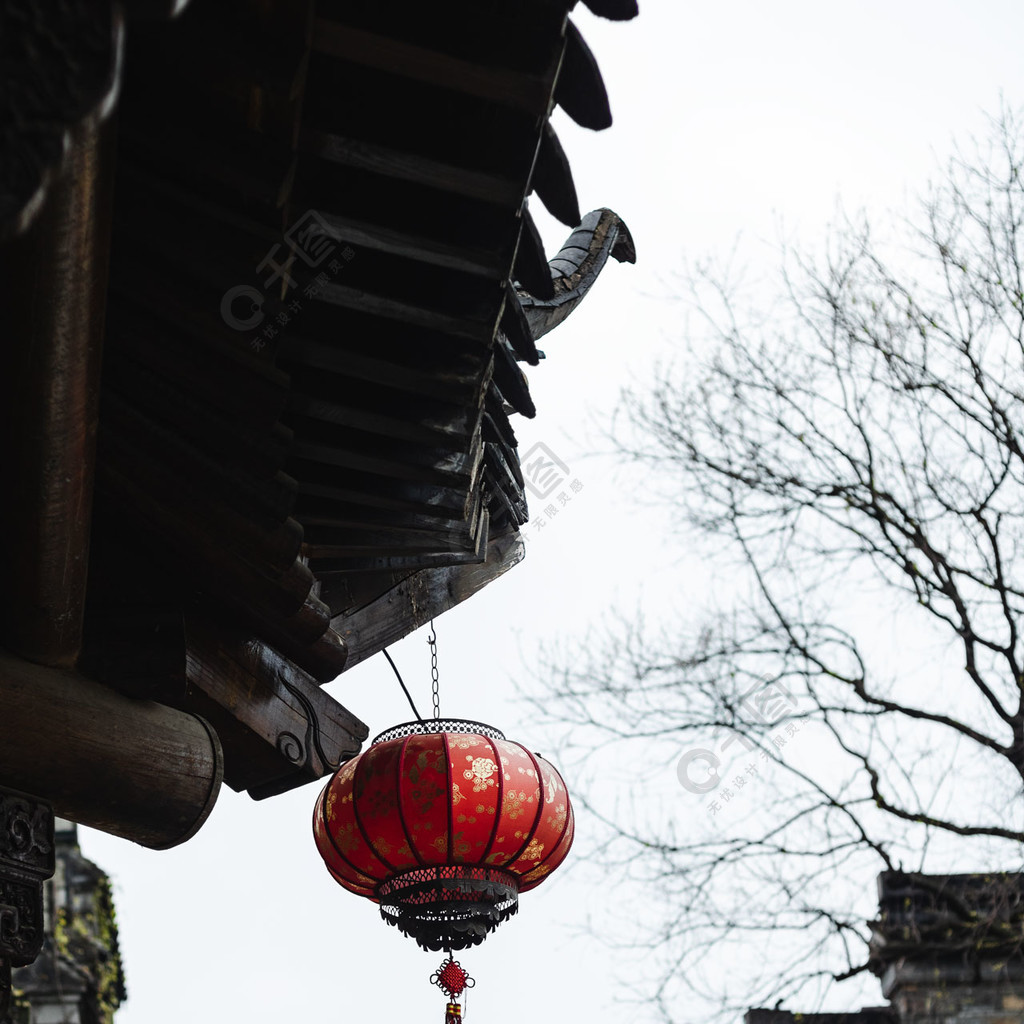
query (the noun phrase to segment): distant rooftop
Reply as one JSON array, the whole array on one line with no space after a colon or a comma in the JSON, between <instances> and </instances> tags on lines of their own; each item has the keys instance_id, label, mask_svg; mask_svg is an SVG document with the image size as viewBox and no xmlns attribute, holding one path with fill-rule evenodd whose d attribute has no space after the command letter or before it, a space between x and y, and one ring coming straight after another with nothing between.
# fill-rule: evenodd
<instances>
[{"instance_id":1,"label":"distant rooftop","mask_svg":"<svg viewBox=\"0 0 1024 1024\"><path fill-rule=\"evenodd\" d=\"M751 1009L744 1016L745 1024L896 1024L898 1018L891 1009L883 1007L873 1007L854 1011L835 1013L806 1014L784 1010L762 1009Z\"/></svg>"}]
</instances>

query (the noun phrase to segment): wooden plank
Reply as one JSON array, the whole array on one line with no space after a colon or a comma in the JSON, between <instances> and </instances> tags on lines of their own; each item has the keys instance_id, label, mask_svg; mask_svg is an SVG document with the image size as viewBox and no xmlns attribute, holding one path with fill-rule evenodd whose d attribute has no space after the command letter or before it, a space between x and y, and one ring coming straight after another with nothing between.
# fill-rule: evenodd
<instances>
[{"instance_id":1,"label":"wooden plank","mask_svg":"<svg viewBox=\"0 0 1024 1024\"><path fill-rule=\"evenodd\" d=\"M252 436L254 444L263 444L269 435L276 434L275 443L287 442L287 432L277 421L284 406L289 384L287 375L264 359L259 359L245 346L233 345L202 330L194 320L178 318L173 310L156 306L146 300L146 295L132 290L112 296L108 309L107 344L111 362L124 360L144 366L163 379L189 391L196 399L216 408Z\"/></svg>"},{"instance_id":2,"label":"wooden plank","mask_svg":"<svg viewBox=\"0 0 1024 1024\"><path fill-rule=\"evenodd\" d=\"M411 461L400 462L395 459L377 457L373 453L333 444L318 443L297 439L294 446L294 458L321 463L325 465L375 474L401 481L429 484L462 490L472 489L478 476L483 451L478 443L467 453L448 453L444 461L418 463Z\"/></svg>"},{"instance_id":3,"label":"wooden plank","mask_svg":"<svg viewBox=\"0 0 1024 1024\"><path fill-rule=\"evenodd\" d=\"M411 258L430 265L486 277L503 276L507 269L501 252L490 248L461 246L448 241L415 234L363 220L349 215L341 215L324 211L322 217L345 242L383 252ZM297 197L297 203L304 206L302 198Z\"/></svg>"},{"instance_id":4,"label":"wooden plank","mask_svg":"<svg viewBox=\"0 0 1024 1024\"><path fill-rule=\"evenodd\" d=\"M325 523L348 523L352 529L376 529L383 528L445 533L451 532L461 535L467 531L475 533L477 521L482 510L482 487L474 490L475 500L466 516L436 511L430 515L423 515L403 507L384 507L382 503L369 501L359 504L358 496L353 500L335 498L331 500L318 500L309 494L295 514L308 534L310 527L318 521Z\"/></svg>"},{"instance_id":5,"label":"wooden plank","mask_svg":"<svg viewBox=\"0 0 1024 1024\"><path fill-rule=\"evenodd\" d=\"M213 314L222 334L230 334L220 317L220 300L225 290L238 282L259 283L258 265L274 244L282 243L286 213L280 210L264 220L238 215L225 199L201 199L190 195L190 189L174 186L164 189L155 186L163 179L140 174L126 175L123 189L119 177L114 229L117 242L113 251L112 274L120 287L122 276L128 280L156 276L163 264L174 268L172 281L154 280L153 285L180 290L186 281L189 289L209 295L207 310ZM197 258L197 242L202 248L202 259Z\"/></svg>"},{"instance_id":6,"label":"wooden plank","mask_svg":"<svg viewBox=\"0 0 1024 1024\"><path fill-rule=\"evenodd\" d=\"M518 447L518 441L507 414L501 401L492 389L488 392L484 416L482 422L482 436L485 441L498 441L513 449Z\"/></svg>"},{"instance_id":7,"label":"wooden plank","mask_svg":"<svg viewBox=\"0 0 1024 1024\"><path fill-rule=\"evenodd\" d=\"M517 208L524 194L538 142L538 118L532 114L423 84L411 88L408 80L388 73L316 55L312 60L303 121L313 132L333 134L408 154L412 159L422 159L519 182L519 195L512 205ZM392 184L401 179L389 178Z\"/></svg>"},{"instance_id":8,"label":"wooden plank","mask_svg":"<svg viewBox=\"0 0 1024 1024\"><path fill-rule=\"evenodd\" d=\"M423 261L447 262L461 267L466 260L469 271L489 277L496 265L502 277L510 263L518 225L514 218L526 187L522 180L516 198L501 205L472 198L450 191L443 191L410 181L384 177L357 168L331 163L323 159L305 158L296 179L294 194L295 208L316 208L352 222L356 231L374 232L380 228L408 241L402 248L424 252ZM341 227L335 230L336 237L360 244L355 234L349 237ZM479 139L479 145L487 145L486 139Z\"/></svg>"},{"instance_id":9,"label":"wooden plank","mask_svg":"<svg viewBox=\"0 0 1024 1024\"><path fill-rule=\"evenodd\" d=\"M245 375L245 389L248 394L255 387L249 377L262 377L268 393L256 409L261 419L274 409L270 392L276 393L282 409L289 385L288 376L276 367L271 359L255 354L250 348L247 335L232 330L223 321L219 310L226 282L238 281L239 266L235 266L218 278L214 272L205 270L206 280L198 281L190 276L188 264L175 264L157 249L143 249L144 259L114 256L111 266L111 306L127 303L136 308L143 305L159 322L161 332L172 338L178 336L181 345L194 353L207 347L218 360L235 364L234 374ZM136 337L127 332L118 340L127 345L144 343L142 335ZM155 328L150 344L158 344L159 334ZM193 248L192 265L202 267L204 262L196 261ZM256 265L250 261L245 273Z\"/></svg>"},{"instance_id":10,"label":"wooden plank","mask_svg":"<svg viewBox=\"0 0 1024 1024\"><path fill-rule=\"evenodd\" d=\"M474 401L482 389L490 371L490 358L481 361L479 352L473 352L474 359L459 360L461 365L441 365L436 355L431 366L410 365L410 360L391 357L384 341L376 357L366 356L344 343L340 344L290 334L281 353L281 361L289 366L294 364L357 380L386 386L397 391L426 398L432 398L458 406ZM395 396L395 402L401 402L401 396Z\"/></svg>"},{"instance_id":11,"label":"wooden plank","mask_svg":"<svg viewBox=\"0 0 1024 1024\"><path fill-rule=\"evenodd\" d=\"M334 132L312 130L305 133L300 144L304 151L336 164L372 172L381 176L414 183L486 202L517 207L522 197L522 185L514 179L497 174L479 171L363 140L347 137Z\"/></svg>"},{"instance_id":12,"label":"wooden plank","mask_svg":"<svg viewBox=\"0 0 1024 1024\"><path fill-rule=\"evenodd\" d=\"M341 558L317 560L311 563L316 567L317 573L327 579L334 574L343 573L349 574L387 570L399 573L414 572L431 569L477 564L484 561L484 555L479 551L431 553L410 556L392 555L366 555L352 554Z\"/></svg>"},{"instance_id":13,"label":"wooden plank","mask_svg":"<svg viewBox=\"0 0 1024 1024\"><path fill-rule=\"evenodd\" d=\"M135 407L145 411L144 419L171 430L176 438L193 446L198 453L196 475L214 476L211 482L214 487L222 481L229 492L244 492L244 508L264 510L263 514L280 521L287 516L294 502L296 482L280 472L286 460L291 441L291 432L275 423L250 426L225 413L222 405L195 394L188 384L176 385L160 374L119 352L118 357L109 359L105 365L104 388L118 392L118 398L129 395ZM224 391L232 390L223 379L220 383ZM202 372L194 367L197 376Z\"/></svg>"},{"instance_id":14,"label":"wooden plank","mask_svg":"<svg viewBox=\"0 0 1024 1024\"><path fill-rule=\"evenodd\" d=\"M320 518L307 520L304 552L310 560L380 555L407 557L454 554L477 550L476 539L466 524L454 524L446 530L421 531L406 527L390 528L380 525L358 524L335 519Z\"/></svg>"},{"instance_id":15,"label":"wooden plank","mask_svg":"<svg viewBox=\"0 0 1024 1024\"><path fill-rule=\"evenodd\" d=\"M469 543L450 544L439 550L426 549L409 553L396 549L388 551L381 545L376 549L361 550L354 545L348 549L340 547L332 554L326 549L321 550L316 557L310 557L310 565L316 572L319 580L326 580L337 573L376 572L386 569L397 573L427 568L477 563L485 560L489 534L490 514L482 507L479 516L468 537Z\"/></svg>"},{"instance_id":16,"label":"wooden plank","mask_svg":"<svg viewBox=\"0 0 1024 1024\"><path fill-rule=\"evenodd\" d=\"M211 535L196 529L187 517L175 523L171 516L172 532L161 534L165 544L154 547L151 537L145 531L165 525L163 504L133 490L134 481L117 477L104 465L100 477L100 498L129 518L103 517L104 526L119 540L124 533L134 538L129 553L145 548L157 579L170 581L172 608L194 598L198 591L212 595L250 623L253 630L322 683L333 679L344 670L347 653L343 642L330 629L330 609L315 595L316 579L300 556L285 572L270 578L224 548L224 533ZM142 679L152 677L147 656L139 658ZM107 574L117 571L117 555L106 558ZM102 647L102 639L91 645L90 666L97 646ZM173 597L173 587L179 587L187 596ZM131 592L131 580L124 588Z\"/></svg>"},{"instance_id":17,"label":"wooden plank","mask_svg":"<svg viewBox=\"0 0 1024 1024\"><path fill-rule=\"evenodd\" d=\"M493 323L487 319L453 315L420 305L379 294L374 294L364 289L331 282L320 293L321 300L336 306L370 313L411 325L437 331L487 344L493 335ZM496 317L498 306L496 301L495 312Z\"/></svg>"},{"instance_id":18,"label":"wooden plank","mask_svg":"<svg viewBox=\"0 0 1024 1024\"><path fill-rule=\"evenodd\" d=\"M323 508L324 500L362 509L364 515L380 518L381 513L405 514L442 521L466 519L471 513L464 491L398 484L389 489L363 488L347 474L343 479L324 464L303 463L295 468L300 471L300 499L295 515L300 518L308 507Z\"/></svg>"},{"instance_id":19,"label":"wooden plank","mask_svg":"<svg viewBox=\"0 0 1024 1024\"><path fill-rule=\"evenodd\" d=\"M502 575L525 556L525 544L517 532L489 541L486 559L480 563L419 571L401 581L393 589L356 611L343 614L332 619L332 626L349 646L349 665L355 665L380 651L444 612L465 600Z\"/></svg>"},{"instance_id":20,"label":"wooden plank","mask_svg":"<svg viewBox=\"0 0 1024 1024\"><path fill-rule=\"evenodd\" d=\"M330 605L334 617L364 606L381 595L391 590L413 573L384 569L375 571L370 570L354 573L340 573L325 575L321 580L321 598Z\"/></svg>"},{"instance_id":21,"label":"wooden plank","mask_svg":"<svg viewBox=\"0 0 1024 1024\"><path fill-rule=\"evenodd\" d=\"M161 495L153 495L126 466L121 472L102 461L98 468L98 483L115 504L124 503L132 518L154 532L163 545L182 559L177 571L187 573L194 585L202 586L257 616L259 620L278 621L301 608L313 583L312 575L297 559L283 572L276 572L267 565L256 566L239 553L225 548L225 540L231 536L230 527L211 528L209 524L200 524L180 509L170 509Z\"/></svg>"},{"instance_id":22,"label":"wooden plank","mask_svg":"<svg viewBox=\"0 0 1024 1024\"><path fill-rule=\"evenodd\" d=\"M476 432L475 424L460 423L466 415L464 410L453 410L454 416L444 417L438 409L433 416L419 416L402 419L397 415L369 412L345 403L300 393L293 393L289 400L288 409L292 417L302 417L318 420L334 426L351 428L418 446L462 449L470 445ZM376 407L400 414L401 407L382 402Z\"/></svg>"},{"instance_id":23,"label":"wooden plank","mask_svg":"<svg viewBox=\"0 0 1024 1024\"><path fill-rule=\"evenodd\" d=\"M408 78L520 109L540 117L546 115L550 94L550 80L545 76L489 67L318 17L314 22L312 45L314 51L356 64L390 72Z\"/></svg>"},{"instance_id":24,"label":"wooden plank","mask_svg":"<svg viewBox=\"0 0 1024 1024\"><path fill-rule=\"evenodd\" d=\"M518 0L513 4L495 2L481 3L464 1L442 5L377 2L354 3L350 0L317 0L317 14L354 28L376 33L479 64L550 75L553 58L558 56L569 0Z\"/></svg>"},{"instance_id":25,"label":"wooden plank","mask_svg":"<svg viewBox=\"0 0 1024 1024\"><path fill-rule=\"evenodd\" d=\"M486 458L488 469L493 485L491 489L492 494L508 504L508 512L514 516L515 525L521 525L528 520L522 474L515 451L500 444L487 444L486 449Z\"/></svg>"},{"instance_id":26,"label":"wooden plank","mask_svg":"<svg viewBox=\"0 0 1024 1024\"><path fill-rule=\"evenodd\" d=\"M288 421L295 434L294 450L304 443L316 443L360 453L373 460L411 466L410 478L419 479L423 471L465 475L479 445L480 421L483 394L478 394L468 406L457 407L409 398L398 402L386 389L337 379L326 383L305 371L294 370L297 392ZM387 410L394 415L383 415L376 410Z\"/></svg>"},{"instance_id":27,"label":"wooden plank","mask_svg":"<svg viewBox=\"0 0 1024 1024\"><path fill-rule=\"evenodd\" d=\"M275 578L292 566L302 542L301 525L280 513L291 494L278 495L276 479L262 484L204 458L201 452L177 441L173 434L108 395L104 399L101 456L102 471L113 479L131 481L130 496L138 498L137 512L159 504L162 512L151 520L173 544L202 533L270 578Z\"/></svg>"}]
</instances>

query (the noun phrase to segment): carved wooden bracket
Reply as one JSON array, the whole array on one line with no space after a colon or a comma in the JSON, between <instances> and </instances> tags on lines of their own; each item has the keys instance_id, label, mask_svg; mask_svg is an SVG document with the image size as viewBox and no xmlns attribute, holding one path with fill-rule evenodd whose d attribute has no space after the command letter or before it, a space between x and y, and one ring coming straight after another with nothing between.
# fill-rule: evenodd
<instances>
[{"instance_id":1,"label":"carved wooden bracket","mask_svg":"<svg viewBox=\"0 0 1024 1024\"><path fill-rule=\"evenodd\" d=\"M275 795L326 775L357 754L369 728L320 688L316 680L240 627L204 614L186 614L185 621L187 687L185 705L210 721L223 740L225 755L225 782L235 790L247 790L256 800Z\"/></svg>"},{"instance_id":2,"label":"carved wooden bracket","mask_svg":"<svg viewBox=\"0 0 1024 1024\"><path fill-rule=\"evenodd\" d=\"M11 967L29 965L39 953L44 937L43 882L54 874L54 814L48 804L20 793L0 788L0 1024L7 1020L11 996Z\"/></svg>"}]
</instances>

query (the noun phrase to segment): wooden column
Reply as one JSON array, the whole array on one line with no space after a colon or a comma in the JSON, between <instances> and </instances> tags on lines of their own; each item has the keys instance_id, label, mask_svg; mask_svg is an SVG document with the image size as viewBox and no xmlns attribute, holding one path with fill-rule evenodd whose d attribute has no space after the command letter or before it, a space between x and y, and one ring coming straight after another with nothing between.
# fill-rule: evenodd
<instances>
[{"instance_id":1,"label":"wooden column","mask_svg":"<svg viewBox=\"0 0 1024 1024\"><path fill-rule=\"evenodd\" d=\"M75 128L63 171L48 191L44 207L25 233L0 246L0 297L4 318L0 362L0 477L5 499L0 505L0 644L42 664L73 665L79 651L87 570L101 353L106 296L114 123L89 118Z\"/></svg>"},{"instance_id":2,"label":"wooden column","mask_svg":"<svg viewBox=\"0 0 1024 1024\"><path fill-rule=\"evenodd\" d=\"M201 717L155 703L127 698L77 673L42 667L0 651L0 784L45 797L58 815L159 850L185 842L201 827L214 805L223 777L223 756L218 735Z\"/></svg>"}]
</instances>

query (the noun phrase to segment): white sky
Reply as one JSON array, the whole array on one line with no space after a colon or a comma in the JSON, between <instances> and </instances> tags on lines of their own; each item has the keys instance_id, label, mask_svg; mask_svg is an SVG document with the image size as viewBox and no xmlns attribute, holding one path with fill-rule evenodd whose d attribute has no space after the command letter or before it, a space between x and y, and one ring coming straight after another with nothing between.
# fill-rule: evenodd
<instances>
[{"instance_id":1,"label":"white sky","mask_svg":"<svg viewBox=\"0 0 1024 1024\"><path fill-rule=\"evenodd\" d=\"M580 7L575 16L604 73L617 123L605 133L586 133L557 114L556 126L575 172L582 209L610 205L631 225L640 260L635 268L611 264L586 304L542 345L549 359L530 373L539 418L517 425L522 451L542 440L564 459L585 488L540 532L530 530L527 560L474 599L438 620L443 713L488 721L542 752L526 708L513 694L513 676L529 687L527 666L538 644L579 635L612 608L633 609L642 596L650 614L699 612L703 588L700 566L684 562L664 513L643 504L643 482L627 485L605 460L584 457L597 446L584 414L605 419L623 382L644 376L654 356L680 340L685 307L671 298L673 273L708 252L726 252L737 239L773 239L781 228L813 243L842 195L847 209L897 210L924 187L954 139L985 133L983 111L1024 101L1024 4L1002 0L862 0L858 3L734 0L703 4L648 1L636 22L602 23ZM260 804L225 789L210 820L196 838L178 850L156 853L83 829L83 850L113 876L129 994L119 1024L309 1021L443 1021L444 996L427 981L442 956L427 954L379 920L375 906L336 887L323 869L310 836L309 819L318 784ZM570 860L549 882L522 898L519 915L461 961L479 982L468 998L467 1020L498 1024L537 1019L612 1024L637 1012L617 1006L616 959L609 950L572 932L596 900L615 900L615 892L596 892ZM385 661L378 657L331 684L330 691L377 732L411 716ZM423 631L392 651L422 708L429 707L429 663ZM681 797L661 810L681 821L702 809ZM552 255L568 231L541 221ZM697 1009L679 1007L680 1024L702 1019Z\"/></svg>"}]
</instances>

